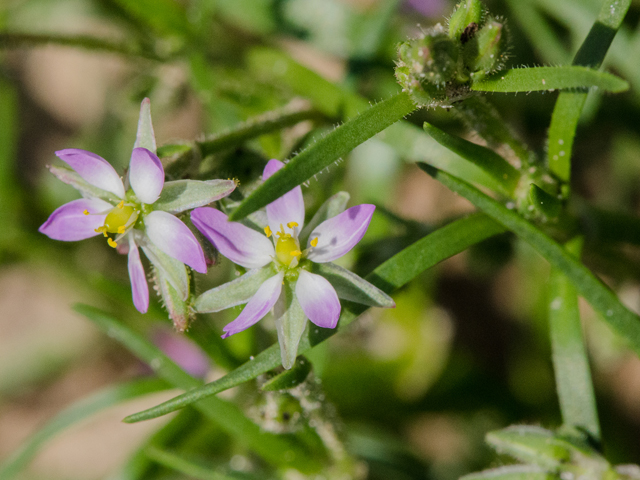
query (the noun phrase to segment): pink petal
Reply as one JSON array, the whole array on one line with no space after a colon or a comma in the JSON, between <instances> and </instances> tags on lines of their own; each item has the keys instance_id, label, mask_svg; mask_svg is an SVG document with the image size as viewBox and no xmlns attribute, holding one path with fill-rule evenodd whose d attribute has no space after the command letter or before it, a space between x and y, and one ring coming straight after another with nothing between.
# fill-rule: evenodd
<instances>
[{"instance_id":1,"label":"pink petal","mask_svg":"<svg viewBox=\"0 0 640 480\"><path fill-rule=\"evenodd\" d=\"M54 153L65 162L83 178L88 183L103 190L113 193L119 198L124 198L125 192L121 178L111 164L99 156L91 152L80 149L64 149Z\"/></svg>"},{"instance_id":2,"label":"pink petal","mask_svg":"<svg viewBox=\"0 0 640 480\"><path fill-rule=\"evenodd\" d=\"M141 313L146 313L149 305L149 292L146 277L140 257L139 250L133 239L130 238L129 244L128 263L128 270L131 282L133 302L137 310Z\"/></svg>"},{"instance_id":3,"label":"pink petal","mask_svg":"<svg viewBox=\"0 0 640 480\"><path fill-rule=\"evenodd\" d=\"M282 283L284 277L284 273L280 272L263 283L255 294L249 301L241 313L234 321L226 325L223 329L225 333L221 338L226 338L231 335L238 333L248 328L256 323L266 315L273 307L281 293Z\"/></svg>"},{"instance_id":4,"label":"pink petal","mask_svg":"<svg viewBox=\"0 0 640 480\"><path fill-rule=\"evenodd\" d=\"M94 230L103 225L107 214L101 215L85 215L83 210L87 210L93 214L103 212L114 207L107 202L95 198L87 199L83 198L66 203L54 211L43 225L39 229L40 232L55 240L74 241L86 239L98 235Z\"/></svg>"},{"instance_id":5,"label":"pink petal","mask_svg":"<svg viewBox=\"0 0 640 480\"><path fill-rule=\"evenodd\" d=\"M273 260L275 252L272 242L265 236L237 222L229 222L227 215L218 210L208 207L202 207L192 210L191 215L191 220L198 230L219 250L221 254L237 264L247 268L257 268L265 266Z\"/></svg>"},{"instance_id":6,"label":"pink petal","mask_svg":"<svg viewBox=\"0 0 640 480\"><path fill-rule=\"evenodd\" d=\"M335 328L338 322L341 310L341 306L336 292L332 285L322 276L310 273L301 269L296 285L296 297L305 314L310 321L320 327L327 328Z\"/></svg>"},{"instance_id":7,"label":"pink petal","mask_svg":"<svg viewBox=\"0 0 640 480\"><path fill-rule=\"evenodd\" d=\"M202 273L206 273L207 269L202 248L194 235L184 223L174 216L168 213L160 211L154 211L144 217L145 229L146 234L151 241L161 250L168 255L191 267L198 272Z\"/></svg>"},{"instance_id":8,"label":"pink petal","mask_svg":"<svg viewBox=\"0 0 640 480\"><path fill-rule=\"evenodd\" d=\"M134 148L131 155L129 175L129 181L132 189L140 201L147 204L152 204L158 199L162 190L164 183L164 172L162 164L158 157L153 153L145 148Z\"/></svg>"},{"instance_id":9,"label":"pink petal","mask_svg":"<svg viewBox=\"0 0 640 480\"><path fill-rule=\"evenodd\" d=\"M298 224L298 233L304 225L305 209L301 187L297 186L271 203L266 206L269 227L274 233L280 230L281 223L285 228L287 223L294 222ZM267 164L263 172L263 179L266 180L274 173L284 167L284 163L272 158Z\"/></svg>"},{"instance_id":10,"label":"pink petal","mask_svg":"<svg viewBox=\"0 0 640 480\"><path fill-rule=\"evenodd\" d=\"M342 256L351 250L362 238L366 232L372 216L375 209L374 205L366 204L362 204L350 208L338 215L323 222L315 228L309 236L308 247L311 247L311 241L317 238L318 242L316 247L311 248L310 252L307 254L307 258L316 263L323 263L332 261Z\"/></svg>"}]
</instances>

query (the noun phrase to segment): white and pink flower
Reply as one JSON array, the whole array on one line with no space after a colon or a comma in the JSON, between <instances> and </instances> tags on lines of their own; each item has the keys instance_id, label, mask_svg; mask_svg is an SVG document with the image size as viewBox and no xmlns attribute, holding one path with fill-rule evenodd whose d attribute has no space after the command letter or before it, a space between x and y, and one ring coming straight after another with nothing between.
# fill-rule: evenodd
<instances>
[{"instance_id":1,"label":"white and pink flower","mask_svg":"<svg viewBox=\"0 0 640 480\"><path fill-rule=\"evenodd\" d=\"M57 208L38 230L51 238L64 241L77 241L103 234L110 245L122 253L128 253L128 265L134 305L142 314L147 311L149 303L149 290L138 248L142 247L154 265L162 271L169 272L168 276L186 299L186 282L170 272L176 270L175 263L165 259L164 254L202 273L206 273L207 267L202 249L193 233L175 214L195 207L208 204L231 193L235 187L233 180L215 180L204 182L182 180L166 183L163 166L155 151L155 141L151 124L149 100L145 99L142 104L137 140L131 155L127 182L123 181L112 165L96 154L80 149L67 149L55 152L57 156L72 169L51 167L52 172L63 181L70 184L80 191L84 198L72 201Z\"/></svg>"},{"instance_id":2,"label":"white and pink flower","mask_svg":"<svg viewBox=\"0 0 640 480\"><path fill-rule=\"evenodd\" d=\"M363 204L344 210L344 202L340 213L321 222L316 217L304 228L305 210L301 188L298 186L270 204L266 208L268 224L264 229L264 234L240 223L228 221L227 215L213 208L197 208L191 212L192 222L205 237L211 241L221 254L249 271L238 279L204 293L195 301L196 312L211 312L246 303L245 308L235 320L224 327L224 338L244 330L253 325L273 309L275 314L284 367L290 368L295 360L298 342L304 330L307 318L317 326L325 328L336 328L341 310L339 297L375 306L395 307L393 300L374 286L352 273L330 262L341 257L351 250L364 236L375 209L375 205ZM265 180L285 165L277 160L270 160L262 173ZM325 214L332 209L324 208Z\"/></svg>"}]
</instances>

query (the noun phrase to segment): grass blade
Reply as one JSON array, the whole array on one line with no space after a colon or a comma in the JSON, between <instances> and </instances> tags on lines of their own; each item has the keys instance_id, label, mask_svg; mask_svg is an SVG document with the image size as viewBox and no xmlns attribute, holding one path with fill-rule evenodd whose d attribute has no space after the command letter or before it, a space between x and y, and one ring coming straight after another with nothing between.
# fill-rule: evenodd
<instances>
[{"instance_id":1,"label":"grass blade","mask_svg":"<svg viewBox=\"0 0 640 480\"><path fill-rule=\"evenodd\" d=\"M456 221L437 230L424 237L391 258L375 269L366 279L386 293L390 293L413 279L425 270L481 241L503 232L504 228L482 214L477 214ZM274 344L251 360L223 377L202 387L181 395L150 409L129 416L123 421L133 423L158 417L182 408L250 380L276 367L281 364L279 345ZM322 329L312 326L309 336L303 336L297 352L302 354L338 331L342 330L368 308L357 304L348 304L343 307L337 330Z\"/></svg>"},{"instance_id":2,"label":"grass blade","mask_svg":"<svg viewBox=\"0 0 640 480\"><path fill-rule=\"evenodd\" d=\"M640 355L640 317L629 310L622 304L615 294L598 279L583 264L578 261L556 242L526 220L521 217L514 211L509 209L471 185L444 172L437 170L430 166L423 164L421 168L455 192L466 198L489 216L506 227L528 243L555 268L559 270L573 283L579 294L583 296L602 317L609 326L622 337L633 351Z\"/></svg>"}]
</instances>

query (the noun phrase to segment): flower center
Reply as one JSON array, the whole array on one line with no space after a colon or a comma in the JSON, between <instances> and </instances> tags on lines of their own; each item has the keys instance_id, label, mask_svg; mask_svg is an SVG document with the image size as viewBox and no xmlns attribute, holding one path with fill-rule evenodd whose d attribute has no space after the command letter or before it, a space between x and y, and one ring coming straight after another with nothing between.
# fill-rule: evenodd
<instances>
[{"instance_id":1,"label":"flower center","mask_svg":"<svg viewBox=\"0 0 640 480\"><path fill-rule=\"evenodd\" d=\"M113 248L117 247L117 240L122 237L117 237L115 241L108 237L107 233L119 234L121 236L125 234L127 229L135 224L136 221L140 212L132 204L127 204L126 206L123 199L117 206L110 210L105 219L104 225L95 229L96 232L101 233L108 238L108 244ZM90 214L86 210L84 214Z\"/></svg>"},{"instance_id":2,"label":"flower center","mask_svg":"<svg viewBox=\"0 0 640 480\"><path fill-rule=\"evenodd\" d=\"M278 237L275 248L277 260L287 266L291 265L294 258L299 257L302 253L299 249L298 242L288 233Z\"/></svg>"}]
</instances>

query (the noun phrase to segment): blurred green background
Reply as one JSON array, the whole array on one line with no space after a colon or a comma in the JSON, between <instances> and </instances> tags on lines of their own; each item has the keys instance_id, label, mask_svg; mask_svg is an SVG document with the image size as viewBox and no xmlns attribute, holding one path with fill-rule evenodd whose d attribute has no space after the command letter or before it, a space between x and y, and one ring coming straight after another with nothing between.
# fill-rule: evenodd
<instances>
[{"instance_id":1,"label":"blurred green background","mask_svg":"<svg viewBox=\"0 0 640 480\"><path fill-rule=\"evenodd\" d=\"M121 172L129 162L141 98L150 97L158 145L198 140L265 113L284 108L309 111L307 119L207 157L197 175L240 179L242 187L252 188L268 158L286 159L344 120L346 112L330 109L331 96L306 89L303 76L286 83L278 80L287 65L264 64L253 53L266 46L281 51L350 94L358 94L374 103L399 90L392 73L397 43L448 16L454 3L442 0L3 0L0 6L0 344L0 463L57 411L104 386L148 373L148 368L70 309L78 300L111 311L181 355L191 349L178 342L159 304L143 317L132 306L125 260L98 238L70 244L50 240L36 231L54 209L78 194L48 172L45 165L56 164L55 150L81 147L103 156ZM504 233L434 267L395 295L396 310L366 312L350 329L315 349L311 357L324 399L349 453L363 462L368 479L450 479L497 463L482 439L487 431L520 422L554 427L560 424L547 331L547 264L527 245ZM380 207L361 245L343 261L363 275L424 234L474 208L429 177L378 137L370 140L313 180L303 190L310 213L339 189L351 192L351 203L372 202ZM591 94L579 128L574 153L573 190L587 203L631 214L640 214L640 2L635 1L604 65L630 81L632 90L619 96ZM175 391L110 409L59 436L39 453L23 478L74 479L116 478L121 466L167 418L134 425L120 424L120 418L174 395ZM640 463L640 359L628 353L585 303L583 311L608 459L615 463ZM568 64L598 13L599 0L487 0L490 10L507 18L512 44L510 65ZM612 233L607 248L586 246L585 259L634 311L640 309L640 238L619 242ZM510 126L541 156L556 94L489 95ZM272 343L274 334L267 323L221 342L217 336L237 310L199 317L219 352L206 377L215 379ZM194 413L184 415L185 434L175 448L214 462L227 462L239 473L255 460L226 441L224 433L200 423ZM425 119L462 135L468 134L452 111L417 112L409 120L420 126ZM234 271L225 259L198 280L201 291L229 279ZM241 405L253 403L250 385L234 394ZM266 423L266 407L259 403L246 410Z\"/></svg>"}]
</instances>

